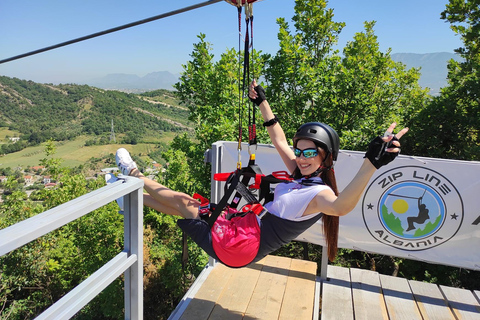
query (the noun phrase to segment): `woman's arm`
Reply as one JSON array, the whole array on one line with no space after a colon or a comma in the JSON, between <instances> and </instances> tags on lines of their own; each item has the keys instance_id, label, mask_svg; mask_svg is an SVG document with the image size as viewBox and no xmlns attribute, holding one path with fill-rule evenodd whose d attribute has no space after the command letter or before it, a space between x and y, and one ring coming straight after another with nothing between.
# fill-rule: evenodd
<instances>
[{"instance_id":1,"label":"woman's arm","mask_svg":"<svg viewBox=\"0 0 480 320\"><path fill-rule=\"evenodd\" d=\"M324 214L336 216L342 216L347 214L354 209L360 198L365 188L376 169L367 158L365 159L361 167L355 176L345 189L339 193L338 197L329 189L321 192L315 197L316 212L323 212Z\"/></svg>"},{"instance_id":2,"label":"woman's arm","mask_svg":"<svg viewBox=\"0 0 480 320\"><path fill-rule=\"evenodd\" d=\"M355 208L366 186L375 172L377 168L367 156L361 167L353 179L337 197L331 190L326 190L321 192L316 196L314 204L311 204L319 211L329 215L340 216L346 215ZM398 153L400 150L400 144L398 140L392 142L392 147L385 149L386 153ZM409 129L405 128L395 135L397 139L400 139ZM391 134L390 136L382 138L384 142L388 143L395 137ZM396 125L394 122L387 130L392 133Z\"/></svg>"},{"instance_id":3,"label":"woman's arm","mask_svg":"<svg viewBox=\"0 0 480 320\"><path fill-rule=\"evenodd\" d=\"M296 169L295 155L290 147L280 123L277 122L272 125L266 127L271 140L277 151L281 157L287 168L291 173ZM265 98L259 105L260 110L262 114L264 121L268 121L274 119L275 115L273 113L269 104ZM250 98L255 99L259 97L255 89L257 85L255 79L250 86L249 90L249 94Z\"/></svg>"}]
</instances>

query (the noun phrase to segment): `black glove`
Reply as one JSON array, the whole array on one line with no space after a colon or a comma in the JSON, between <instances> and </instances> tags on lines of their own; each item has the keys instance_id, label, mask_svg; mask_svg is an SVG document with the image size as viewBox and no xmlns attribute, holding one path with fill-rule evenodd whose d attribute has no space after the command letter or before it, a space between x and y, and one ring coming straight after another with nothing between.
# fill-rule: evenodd
<instances>
[{"instance_id":1,"label":"black glove","mask_svg":"<svg viewBox=\"0 0 480 320\"><path fill-rule=\"evenodd\" d=\"M259 106L265 99L266 101L265 90L259 85L258 85L254 88L257 94L257 98L255 99L251 99L253 98L249 97L250 100L255 103L255 105Z\"/></svg>"},{"instance_id":2,"label":"black glove","mask_svg":"<svg viewBox=\"0 0 480 320\"><path fill-rule=\"evenodd\" d=\"M370 142L369 146L364 158L368 158L373 165L378 169L382 166L387 164L394 160L397 156L399 152L387 152L386 150L387 148L396 147L393 145L393 141L399 141L395 135L389 142L382 141L384 140L379 136Z\"/></svg>"}]
</instances>

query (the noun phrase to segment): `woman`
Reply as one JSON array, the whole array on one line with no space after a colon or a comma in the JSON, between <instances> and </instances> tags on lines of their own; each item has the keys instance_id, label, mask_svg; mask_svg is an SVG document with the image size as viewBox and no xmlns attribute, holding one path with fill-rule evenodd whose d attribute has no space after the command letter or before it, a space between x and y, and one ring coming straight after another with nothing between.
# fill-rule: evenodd
<instances>
[{"instance_id":1,"label":"woman","mask_svg":"<svg viewBox=\"0 0 480 320\"><path fill-rule=\"evenodd\" d=\"M286 166L296 180L292 182L279 184L275 190L274 200L264 205L268 212L261 220L254 218L253 237L246 239L238 246L228 247L230 243L221 243L225 230L214 226L211 231L207 221L200 219L199 210L201 203L189 195L174 191L158 183L143 176L125 149L118 149L116 156L117 164L123 174L133 176L144 180L145 186L144 204L160 212L185 218L177 221L178 225L203 249L211 256L220 260L229 266L240 267L256 261L291 241L323 217L324 231L326 236L330 261L334 259L337 251L338 217L348 214L356 205L363 191L376 169L392 161L400 150L399 138L407 132L407 127L395 135L392 134L396 124L392 124L387 131L388 135L376 138L371 142L363 163L357 174L340 194L337 189L333 167L338 155L339 141L337 133L328 125L316 122L304 124L298 129L294 139L294 150L291 149L277 117L273 113L266 99L264 90L253 81L249 89L249 97L260 109L271 140Z\"/></svg>"}]
</instances>

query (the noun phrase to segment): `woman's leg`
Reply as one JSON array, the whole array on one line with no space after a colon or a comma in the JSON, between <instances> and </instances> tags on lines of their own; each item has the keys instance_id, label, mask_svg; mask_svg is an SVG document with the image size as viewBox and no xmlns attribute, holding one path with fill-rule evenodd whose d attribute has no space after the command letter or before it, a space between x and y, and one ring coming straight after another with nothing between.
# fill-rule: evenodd
<instances>
[{"instance_id":1,"label":"woman's leg","mask_svg":"<svg viewBox=\"0 0 480 320\"><path fill-rule=\"evenodd\" d=\"M116 158L117 165L123 174L132 176L144 180L144 188L148 193L149 196L144 196L145 205L169 215L177 215L186 218L195 219L199 219L198 210L201 203L185 193L175 191L168 188L153 180L146 178L137 168L136 164L131 158L129 152L123 148L117 149Z\"/></svg>"},{"instance_id":2,"label":"woman's leg","mask_svg":"<svg viewBox=\"0 0 480 320\"><path fill-rule=\"evenodd\" d=\"M185 218L196 219L198 218L198 210L201 203L185 193L175 191L168 188L153 180L149 179L142 174L139 170L135 168L128 175L142 179L144 182L144 188L148 194L144 195L144 204L158 211L171 215L178 215Z\"/></svg>"}]
</instances>

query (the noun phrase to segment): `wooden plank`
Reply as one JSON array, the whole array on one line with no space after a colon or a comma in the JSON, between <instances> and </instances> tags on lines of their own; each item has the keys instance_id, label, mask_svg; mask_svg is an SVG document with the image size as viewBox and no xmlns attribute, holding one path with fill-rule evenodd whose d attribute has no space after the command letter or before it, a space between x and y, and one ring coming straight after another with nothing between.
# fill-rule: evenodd
<instances>
[{"instance_id":1,"label":"wooden plank","mask_svg":"<svg viewBox=\"0 0 480 320\"><path fill-rule=\"evenodd\" d=\"M350 278L350 273L349 269L330 265L327 270L327 280L323 281L322 286L322 295L321 318L327 320L349 320L353 320L353 309L352 292Z\"/></svg>"},{"instance_id":2,"label":"wooden plank","mask_svg":"<svg viewBox=\"0 0 480 320\"><path fill-rule=\"evenodd\" d=\"M224 264L217 263L209 275L209 276L198 291L194 298L190 302L180 318L182 320L198 319L199 320L207 319L215 306L217 300L231 276L234 270L234 269L226 267Z\"/></svg>"},{"instance_id":3,"label":"wooden plank","mask_svg":"<svg viewBox=\"0 0 480 320\"><path fill-rule=\"evenodd\" d=\"M385 301L390 319L406 320L417 319L422 319L421 314L414 299L414 298L407 280L403 278L396 277L380 274L380 281L382 288Z\"/></svg>"},{"instance_id":4,"label":"wooden plank","mask_svg":"<svg viewBox=\"0 0 480 320\"><path fill-rule=\"evenodd\" d=\"M251 319L266 319L264 320L278 319L281 308L291 263L293 259L284 257L272 256L267 256L258 281L245 315L244 320Z\"/></svg>"},{"instance_id":5,"label":"wooden plank","mask_svg":"<svg viewBox=\"0 0 480 320\"><path fill-rule=\"evenodd\" d=\"M436 284L410 280L409 284L423 318L426 320L430 319L435 320L450 320L455 318L451 310L448 305L448 302L444 298L440 289Z\"/></svg>"},{"instance_id":6,"label":"wooden plank","mask_svg":"<svg viewBox=\"0 0 480 320\"><path fill-rule=\"evenodd\" d=\"M353 306L355 319L366 319L370 320L381 319L388 319L388 316L384 299L381 290L379 276L377 272L366 270L351 268L350 273L352 285Z\"/></svg>"},{"instance_id":7,"label":"wooden plank","mask_svg":"<svg viewBox=\"0 0 480 320\"><path fill-rule=\"evenodd\" d=\"M262 261L243 268L234 269L231 276L217 302L209 318L212 320L219 320L242 319L246 310L259 277L262 266Z\"/></svg>"},{"instance_id":8,"label":"wooden plank","mask_svg":"<svg viewBox=\"0 0 480 320\"><path fill-rule=\"evenodd\" d=\"M480 305L472 291L464 289L443 286L439 286L446 298L449 302L450 307L452 308L453 312L458 319L466 320L473 319L477 320L480 319Z\"/></svg>"},{"instance_id":9,"label":"wooden plank","mask_svg":"<svg viewBox=\"0 0 480 320\"><path fill-rule=\"evenodd\" d=\"M278 319L284 319L288 320L295 319L301 320L302 319L311 320L313 315L313 308L315 295L316 273L317 265L313 262L293 259L292 261L284 297L282 307Z\"/></svg>"}]
</instances>

